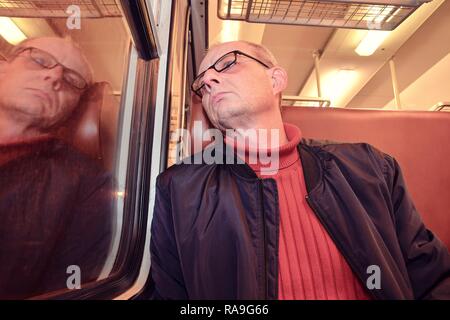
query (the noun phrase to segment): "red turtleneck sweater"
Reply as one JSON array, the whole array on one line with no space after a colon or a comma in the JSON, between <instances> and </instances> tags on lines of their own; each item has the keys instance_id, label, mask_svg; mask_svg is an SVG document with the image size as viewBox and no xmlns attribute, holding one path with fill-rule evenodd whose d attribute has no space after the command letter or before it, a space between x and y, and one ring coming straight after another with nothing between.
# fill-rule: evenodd
<instances>
[{"instance_id":1,"label":"red turtleneck sweater","mask_svg":"<svg viewBox=\"0 0 450 320\"><path fill-rule=\"evenodd\" d=\"M278 186L280 221L279 252L279 291L278 298L282 300L287 299L306 299L311 300L316 299L325 300L370 299L369 294L365 291L361 282L356 277L329 235L305 200L307 194L300 157L296 147L301 139L301 130L295 126L288 124L283 124L288 139L288 143L276 149L269 150L273 152L279 152L279 169L269 173L261 168L270 166L259 163L253 164L248 154L256 151L246 148L246 161L260 178L274 178Z\"/></svg>"},{"instance_id":2,"label":"red turtleneck sweater","mask_svg":"<svg viewBox=\"0 0 450 320\"><path fill-rule=\"evenodd\" d=\"M24 140L20 140L10 141L6 143L0 142L0 166L12 160L31 152L34 152L36 148L40 149L40 143L51 139L50 135L46 134L31 138L29 138Z\"/></svg>"}]
</instances>

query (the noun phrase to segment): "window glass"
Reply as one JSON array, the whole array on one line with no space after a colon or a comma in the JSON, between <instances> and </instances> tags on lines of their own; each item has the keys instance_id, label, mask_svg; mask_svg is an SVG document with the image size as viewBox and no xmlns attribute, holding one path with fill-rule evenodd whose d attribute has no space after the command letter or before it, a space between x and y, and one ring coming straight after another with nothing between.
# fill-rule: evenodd
<instances>
[{"instance_id":1,"label":"window glass","mask_svg":"<svg viewBox=\"0 0 450 320\"><path fill-rule=\"evenodd\" d=\"M171 33L172 41L171 75L170 98L170 111L169 134L170 139L168 149L167 168L188 155L188 140L186 136L187 122L187 114L189 99L189 89L187 85L186 63L188 52L188 47L187 22L190 17L186 14L187 10L185 3L178 3L174 16L174 26Z\"/></svg>"},{"instance_id":2,"label":"window glass","mask_svg":"<svg viewBox=\"0 0 450 320\"><path fill-rule=\"evenodd\" d=\"M124 132L123 113L121 103L128 64L130 37L115 1L103 1L97 6L51 4L46 1L18 1L21 5L14 5L7 0L0 10L0 274L0 299L18 299L83 287L86 283L110 276L116 255L121 229L116 221L121 221L124 191L117 178L120 159L118 155L124 150L119 141Z\"/></svg>"}]
</instances>

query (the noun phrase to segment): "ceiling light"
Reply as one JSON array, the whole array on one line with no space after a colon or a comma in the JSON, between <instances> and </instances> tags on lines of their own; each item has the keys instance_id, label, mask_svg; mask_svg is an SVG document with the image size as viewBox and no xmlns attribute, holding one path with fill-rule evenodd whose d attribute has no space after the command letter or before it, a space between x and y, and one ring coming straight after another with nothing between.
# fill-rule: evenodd
<instances>
[{"instance_id":1,"label":"ceiling light","mask_svg":"<svg viewBox=\"0 0 450 320\"><path fill-rule=\"evenodd\" d=\"M238 21L223 21L222 24L222 30L220 35L221 41L222 42L235 41L239 39L240 25L242 24Z\"/></svg>"},{"instance_id":2,"label":"ceiling light","mask_svg":"<svg viewBox=\"0 0 450 320\"><path fill-rule=\"evenodd\" d=\"M0 35L8 42L13 45L15 45L19 43L27 38L26 36L20 29L10 18L6 17L0 17Z\"/></svg>"},{"instance_id":3,"label":"ceiling light","mask_svg":"<svg viewBox=\"0 0 450 320\"><path fill-rule=\"evenodd\" d=\"M329 77L325 80L325 95L331 100L332 106L340 106L341 98L344 97L354 84L357 78L357 72L352 69L341 69Z\"/></svg>"},{"instance_id":4,"label":"ceiling light","mask_svg":"<svg viewBox=\"0 0 450 320\"><path fill-rule=\"evenodd\" d=\"M361 56L369 56L373 54L384 41L388 36L390 32L388 31L387 31L369 30L358 46L355 50L356 53Z\"/></svg>"}]
</instances>

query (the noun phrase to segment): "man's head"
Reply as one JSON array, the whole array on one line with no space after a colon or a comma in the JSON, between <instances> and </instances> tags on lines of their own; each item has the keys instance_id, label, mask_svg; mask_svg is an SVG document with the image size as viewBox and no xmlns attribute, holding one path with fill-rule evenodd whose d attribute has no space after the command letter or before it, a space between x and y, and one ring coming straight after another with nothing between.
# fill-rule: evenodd
<instances>
[{"instance_id":1,"label":"man's head","mask_svg":"<svg viewBox=\"0 0 450 320\"><path fill-rule=\"evenodd\" d=\"M0 62L0 109L6 112L16 120L41 131L45 131L49 128L60 123L68 117L77 105L82 94L92 81L92 73L90 67L81 51L72 41L61 38L50 37L46 38L38 38L25 40L15 48L7 61Z\"/></svg>"},{"instance_id":2,"label":"man's head","mask_svg":"<svg viewBox=\"0 0 450 320\"><path fill-rule=\"evenodd\" d=\"M243 41L224 43L211 47L200 65L199 72L200 77L197 81L197 88L202 85L204 86L196 93L202 96L202 104L210 120L215 127L221 130L229 129L246 128L246 123L250 126L259 121L264 121L264 117L269 117L274 114L279 114L280 97L287 84L287 75L285 70L277 65L275 58L267 49L259 45ZM237 50L242 53L232 53L223 60L224 55ZM218 60L220 60L216 65L212 67Z\"/></svg>"}]
</instances>

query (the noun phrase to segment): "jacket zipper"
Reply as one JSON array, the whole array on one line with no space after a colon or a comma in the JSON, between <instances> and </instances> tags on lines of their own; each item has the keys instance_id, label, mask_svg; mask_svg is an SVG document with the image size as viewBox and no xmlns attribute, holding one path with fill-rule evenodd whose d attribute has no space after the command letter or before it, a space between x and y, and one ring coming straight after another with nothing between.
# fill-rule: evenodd
<instances>
[{"instance_id":1,"label":"jacket zipper","mask_svg":"<svg viewBox=\"0 0 450 320\"><path fill-rule=\"evenodd\" d=\"M344 252L343 247L341 244L331 231L330 229L320 214L318 214L318 210L314 207L308 195L306 195L305 198L310 207L321 222L325 229L327 230L328 234L336 245L353 271L357 270L355 263L348 257L343 254L345 251ZM376 299L380 299L383 297L377 297L377 296L373 290L366 290L366 292L368 291L371 296ZM355 273L362 283L364 287L365 281L359 273L360 272L355 272Z\"/></svg>"},{"instance_id":2,"label":"jacket zipper","mask_svg":"<svg viewBox=\"0 0 450 320\"><path fill-rule=\"evenodd\" d=\"M267 243L266 236L266 221L264 205L263 196L263 184L262 179L258 179L260 180L259 186L260 190L260 199L262 214L263 239L264 264L264 299L268 301L267 282L267 254L266 250L267 246L266 241Z\"/></svg>"}]
</instances>

